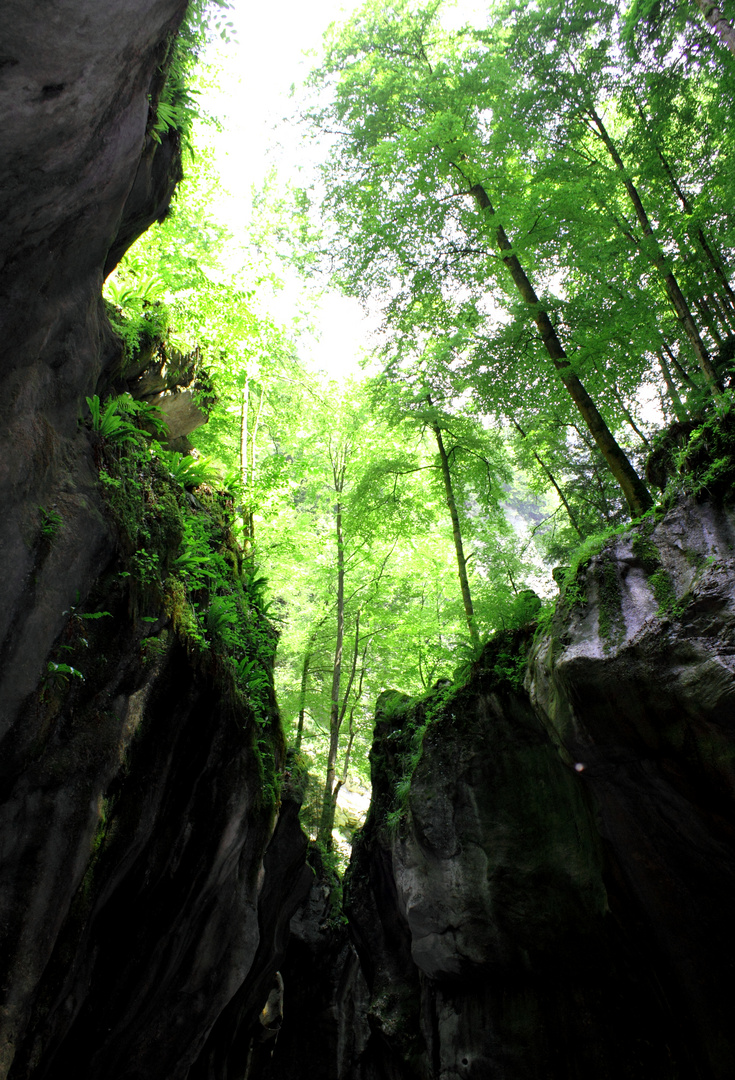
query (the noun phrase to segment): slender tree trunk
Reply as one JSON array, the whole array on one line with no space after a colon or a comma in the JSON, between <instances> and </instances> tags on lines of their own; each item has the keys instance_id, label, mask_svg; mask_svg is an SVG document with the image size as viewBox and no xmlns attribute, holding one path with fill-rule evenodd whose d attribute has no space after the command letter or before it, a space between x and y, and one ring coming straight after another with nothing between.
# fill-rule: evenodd
<instances>
[{"instance_id":1,"label":"slender tree trunk","mask_svg":"<svg viewBox=\"0 0 735 1080\"><path fill-rule=\"evenodd\" d=\"M248 431L249 409L249 380L246 380L242 397L240 417L239 460L240 470L240 476L243 489L243 499L248 489L248 444L249 438Z\"/></svg>"},{"instance_id":2,"label":"slender tree trunk","mask_svg":"<svg viewBox=\"0 0 735 1080\"><path fill-rule=\"evenodd\" d=\"M601 475L594 454L594 447L585 431L575 424L573 426L581 441L587 448L590 454L590 466L595 486L599 496L597 501L591 498L587 498L587 502L599 512L606 522L610 522L612 515L611 508L607 498L604 481Z\"/></svg>"},{"instance_id":3,"label":"slender tree trunk","mask_svg":"<svg viewBox=\"0 0 735 1080\"><path fill-rule=\"evenodd\" d=\"M638 516L650 508L652 501L647 489L607 426L581 381L573 371L570 362L547 313L542 307L501 225L496 228L496 240L504 262L522 298L531 308L533 317L547 352L553 363L562 382L570 395L622 491L633 516ZM476 184L470 190L481 211L494 216L494 210L483 185Z\"/></svg>"},{"instance_id":4,"label":"slender tree trunk","mask_svg":"<svg viewBox=\"0 0 735 1080\"><path fill-rule=\"evenodd\" d=\"M707 238L701 226L697 226L693 232L701 248L719 281L731 311L735 312L735 293L732 288L722 259ZM694 209L690 200L679 184L667 159L659 147L657 145L656 150L666 175L686 214L692 216ZM645 123L641 107L639 105L639 110Z\"/></svg>"},{"instance_id":5,"label":"slender tree trunk","mask_svg":"<svg viewBox=\"0 0 735 1080\"><path fill-rule=\"evenodd\" d=\"M333 805L335 813L339 792L347 781L350 760L356 734L354 719L355 703L350 708L348 728L348 741L345 750L340 778L335 785L333 796ZM363 649L361 660L359 684L356 696L357 703L362 697L366 655L369 645L369 638ZM355 649L353 660L352 677L350 681L351 686L354 679L358 655L358 647L359 633L356 632ZM347 704L348 692L345 692L344 705L342 713L343 719Z\"/></svg>"},{"instance_id":6,"label":"slender tree trunk","mask_svg":"<svg viewBox=\"0 0 735 1080\"><path fill-rule=\"evenodd\" d=\"M330 744L328 766L323 799L322 815L319 828L318 837L330 849L338 794L343 782L336 780L336 768L340 734L357 668L360 638L360 613L359 609L356 618L354 650L349 678L342 700L342 706L338 711L336 719L330 723ZM347 751L347 759L351 751L352 739L350 739ZM343 767L346 773L348 760Z\"/></svg>"},{"instance_id":7,"label":"slender tree trunk","mask_svg":"<svg viewBox=\"0 0 735 1080\"><path fill-rule=\"evenodd\" d=\"M299 709L296 742L295 747L297 751L301 748L305 715L308 678L312 656L319 630L325 620L321 619L312 630L308 640L302 666L299 700Z\"/></svg>"},{"instance_id":8,"label":"slender tree trunk","mask_svg":"<svg viewBox=\"0 0 735 1080\"><path fill-rule=\"evenodd\" d=\"M694 298L694 305L699 315L701 321L707 328L712 339L720 348L723 340L717 322L705 297Z\"/></svg>"},{"instance_id":9,"label":"slender tree trunk","mask_svg":"<svg viewBox=\"0 0 735 1080\"><path fill-rule=\"evenodd\" d=\"M614 383L610 381L608 384L612 393L620 408L628 424L644 445L650 449L650 441L639 428L635 420Z\"/></svg>"},{"instance_id":10,"label":"slender tree trunk","mask_svg":"<svg viewBox=\"0 0 735 1080\"><path fill-rule=\"evenodd\" d=\"M359 654L361 610L357 609L355 624L355 637L352 662L346 688L343 695L342 704L339 714L339 719L340 727L344 720L350 695L354 681L357 669L357 663Z\"/></svg>"},{"instance_id":11,"label":"slender tree trunk","mask_svg":"<svg viewBox=\"0 0 735 1080\"><path fill-rule=\"evenodd\" d=\"M697 5L702 12L707 22L714 30L722 42L731 52L735 57L735 29L730 21L726 19L720 8L709 0L696 0Z\"/></svg>"},{"instance_id":12,"label":"slender tree trunk","mask_svg":"<svg viewBox=\"0 0 735 1080\"><path fill-rule=\"evenodd\" d=\"M732 334L735 323L732 312L726 302L725 298L716 293L711 292L708 297L709 306L714 310L718 323L728 337Z\"/></svg>"},{"instance_id":13,"label":"slender tree trunk","mask_svg":"<svg viewBox=\"0 0 735 1080\"><path fill-rule=\"evenodd\" d=\"M566 511L570 521L573 527L581 539L584 538L576 517L573 512L560 486L557 482L553 474L535 450L531 452L544 473L556 491ZM511 421L518 432L524 439L528 436L519 423L511 416Z\"/></svg>"},{"instance_id":14,"label":"slender tree trunk","mask_svg":"<svg viewBox=\"0 0 735 1080\"><path fill-rule=\"evenodd\" d=\"M471 640L474 646L480 645L480 637L476 623L467 574L467 561L464 554L459 517L453 487L450 468L440 428L435 422L430 423L436 439L439 455L447 505L451 519L461 592L465 614ZM431 399L426 398L431 406Z\"/></svg>"},{"instance_id":15,"label":"slender tree trunk","mask_svg":"<svg viewBox=\"0 0 735 1080\"><path fill-rule=\"evenodd\" d=\"M307 682L312 654L308 646L303 660L300 687L298 720L295 747L297 751L301 749L305 716Z\"/></svg>"},{"instance_id":16,"label":"slender tree trunk","mask_svg":"<svg viewBox=\"0 0 735 1080\"><path fill-rule=\"evenodd\" d=\"M249 502L249 490L250 480L248 468L249 464L249 412L250 380L246 379L242 398L240 418L239 460L241 481L243 489L243 514L244 548L246 556L252 553L253 514L252 507Z\"/></svg>"},{"instance_id":17,"label":"slender tree trunk","mask_svg":"<svg viewBox=\"0 0 735 1080\"><path fill-rule=\"evenodd\" d=\"M261 385L257 409L251 431L249 435L247 448L248 458L246 498L249 506L248 515L248 534L251 545L255 543L254 526L255 476L256 466L256 441L264 404L265 386Z\"/></svg>"},{"instance_id":18,"label":"slender tree trunk","mask_svg":"<svg viewBox=\"0 0 735 1080\"><path fill-rule=\"evenodd\" d=\"M349 768L350 759L356 733L354 725L354 708L351 708L348 726L348 740L344 755L341 774L335 785L332 802L333 806L332 813L332 817L330 829L333 830L334 826L334 818L336 815L336 807L340 790L346 784Z\"/></svg>"},{"instance_id":19,"label":"slender tree trunk","mask_svg":"<svg viewBox=\"0 0 735 1080\"><path fill-rule=\"evenodd\" d=\"M683 382L693 390L697 390L698 386L681 364L666 341L662 339L663 348Z\"/></svg>"},{"instance_id":20,"label":"slender tree trunk","mask_svg":"<svg viewBox=\"0 0 735 1080\"><path fill-rule=\"evenodd\" d=\"M702 340L688 304L673 272L667 264L666 257L657 240L639 194L628 173L617 149L609 135L603 121L592 105L587 107L587 114L592 122L591 126L603 143L620 174L624 185L632 204L641 229L648 242L651 260L660 275L671 303L691 344L710 390L714 397L718 398L721 392L718 383L716 373L711 363L708 352Z\"/></svg>"},{"instance_id":21,"label":"slender tree trunk","mask_svg":"<svg viewBox=\"0 0 735 1080\"><path fill-rule=\"evenodd\" d=\"M321 817L317 837L330 850L332 845L332 827L334 816L334 806L332 800L335 778L341 719L339 706L344 635L344 620L345 560L342 524L342 506L340 500L343 489L346 470L344 455L346 451L341 447L333 463L334 488L337 496L335 519L337 554L337 616L336 641L332 673L332 680L330 702L330 739Z\"/></svg>"},{"instance_id":22,"label":"slender tree trunk","mask_svg":"<svg viewBox=\"0 0 735 1080\"><path fill-rule=\"evenodd\" d=\"M679 395L675 385L669 368L661 351L656 354L664 379L669 397L678 421L682 422L688 419L688 413Z\"/></svg>"}]
</instances>

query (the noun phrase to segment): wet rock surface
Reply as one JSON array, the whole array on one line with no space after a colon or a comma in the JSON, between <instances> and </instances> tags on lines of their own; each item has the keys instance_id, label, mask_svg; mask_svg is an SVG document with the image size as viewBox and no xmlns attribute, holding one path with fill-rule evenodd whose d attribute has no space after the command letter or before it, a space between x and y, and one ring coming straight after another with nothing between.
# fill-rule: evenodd
<instances>
[{"instance_id":1,"label":"wet rock surface","mask_svg":"<svg viewBox=\"0 0 735 1080\"><path fill-rule=\"evenodd\" d=\"M129 654L123 641L112 707L81 718L65 717L64 728L50 738L41 757L16 783L4 813L13 813L18 829L3 828L5 865L16 885L4 912L11 995L7 1002L5 1047L14 1049L10 1077L47 1077L73 1072L86 1077L184 1077L201 1052L211 1027L245 984L255 983L278 964L277 936L298 901L305 843L294 806L285 801L277 814L264 796L251 734L207 676L193 673L184 649L174 641L139 678L140 657L133 640Z\"/></svg>"},{"instance_id":2,"label":"wet rock surface","mask_svg":"<svg viewBox=\"0 0 735 1080\"><path fill-rule=\"evenodd\" d=\"M330 1080L357 1075L369 1037L367 986L341 910L334 879L324 873L318 853L312 851L310 857L315 867L308 895L292 919L287 949L281 967L284 991L283 1022L276 1039L262 1042L256 1047L252 1062L252 1075L268 1080L299 1080L307 1075L314 1080Z\"/></svg>"}]
</instances>

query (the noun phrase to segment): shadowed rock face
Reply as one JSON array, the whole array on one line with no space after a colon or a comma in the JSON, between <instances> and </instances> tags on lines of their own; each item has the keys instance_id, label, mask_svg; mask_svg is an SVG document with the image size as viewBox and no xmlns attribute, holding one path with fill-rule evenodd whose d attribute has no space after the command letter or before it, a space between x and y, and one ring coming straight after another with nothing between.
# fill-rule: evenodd
<instances>
[{"instance_id":1,"label":"shadowed rock face","mask_svg":"<svg viewBox=\"0 0 735 1080\"><path fill-rule=\"evenodd\" d=\"M0 110L4 119L0 133L2 247L0 251L0 495L4 512L0 521L0 553L4 567L0 613L0 740L6 733L21 700L35 687L45 658L78 589L83 597L111 552L112 541L97 508L87 440L76 429L85 395L93 394L103 368L120 360L119 344L110 331L100 297L103 272L154 219L165 212L181 170L175 138L157 144L146 132L150 102L161 90L160 66L185 9L185 0L123 0L113 5L90 0L61 0L41 6L7 0L1 11ZM47 558L39 548L39 506L59 511L65 525Z\"/></svg>"},{"instance_id":2,"label":"shadowed rock face","mask_svg":"<svg viewBox=\"0 0 735 1080\"><path fill-rule=\"evenodd\" d=\"M100 296L102 280L132 241L166 209L181 171L176 135L157 143L147 132L150 104L160 94L168 48L185 10L186 0L59 0L37 5L9 0L0 5L0 244L0 560L0 964L0 1077L184 1078L205 1046L212 1056L212 1027L234 999L249 1024L263 1004L258 995L276 970L288 918L309 884L295 806L264 787L260 741L284 764L274 700L259 721L231 701L214 666L194 662L174 636L166 616L141 625L116 558L120 539L100 500L92 444L79 422L86 394L104 393L122 356L107 320ZM71 693L63 670L47 668L50 655L61 661L86 633L90 639L82 689ZM100 614L85 624L75 610Z\"/></svg>"},{"instance_id":3,"label":"shadowed rock face","mask_svg":"<svg viewBox=\"0 0 735 1080\"><path fill-rule=\"evenodd\" d=\"M654 530L616 539L581 572L576 605L558 611L551 629L533 645L523 690L504 681L496 647L489 646L466 687L439 703L378 712L373 758L374 806L352 859L348 907L370 994L371 1043L351 1076L454 1079L467 1077L683 1080L732 1075L735 861L733 794L735 655L735 514L710 506L682 503ZM396 778L402 773L427 709L435 713L426 729L406 811L396 832L385 826Z\"/></svg>"},{"instance_id":4,"label":"shadowed rock face","mask_svg":"<svg viewBox=\"0 0 735 1080\"><path fill-rule=\"evenodd\" d=\"M14 1020L12 1077L51 1077L73 1073L86 1077L185 1077L205 1044L213 1024L237 995L246 995L252 1014L260 1009L259 983L275 971L290 915L309 885L296 805L285 798L279 813L264 798L252 737L218 688L204 674L193 675L187 654L175 641L141 674L137 641L120 641L113 686L99 688L112 707L98 712L94 726L64 715L63 729L50 737L38 762L17 779L6 811L13 811L21 832L3 864L15 888L4 895L11 994L7 1000L7 1024Z\"/></svg>"},{"instance_id":5,"label":"shadowed rock face","mask_svg":"<svg viewBox=\"0 0 735 1080\"><path fill-rule=\"evenodd\" d=\"M1 1078L45 1080L72 1072L89 1080L219 1080L276 1076L361 1080L569 1080L725 1080L733 1074L733 657L735 653L735 529L732 512L683 502L650 534L616 539L579 578L578 600L532 648L524 689L509 684L491 646L462 690L431 706L381 702L373 751L374 803L350 869L347 907L361 971L343 929L333 932L318 882L298 920L288 960L280 1054L251 1053L253 1031L286 945L286 924L311 884L294 801L268 793L256 742L266 737L283 765L273 699L260 726L233 706L211 666L194 664L161 617L155 655L145 656L130 597L115 571L118 538L99 501L92 448L77 422L85 396L109 384L121 352L99 301L102 276L148 223L164 213L180 170L174 137L159 145L146 133L150 96L155 101L170 38L183 14L184 0L60 0L42 5L6 0L0 12L1 337L0 400L0 780ZM96 635L83 695L67 695L52 681L38 694L52 646L80 632L69 612L90 598L109 612ZM431 707L405 815L389 829L394 789ZM288 1034L290 986L312 1059L303 1064L301 1036ZM48 514L60 519L50 543Z\"/></svg>"}]
</instances>

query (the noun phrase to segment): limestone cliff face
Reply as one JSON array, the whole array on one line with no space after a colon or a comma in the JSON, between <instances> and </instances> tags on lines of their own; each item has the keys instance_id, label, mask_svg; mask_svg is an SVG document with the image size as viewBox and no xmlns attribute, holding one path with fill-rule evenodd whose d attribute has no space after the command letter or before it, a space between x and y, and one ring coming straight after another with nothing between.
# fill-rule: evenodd
<instances>
[{"instance_id":1,"label":"limestone cliff face","mask_svg":"<svg viewBox=\"0 0 735 1080\"><path fill-rule=\"evenodd\" d=\"M167 207L181 170L174 136L157 144L147 132L150 102L160 91L160 66L186 6L185 0L127 0L111 5L89 0L62 0L40 7L11 0L2 5L0 83L3 239L0 254L1 387L0 398L0 550L3 564L0 632L2 671L0 678L0 739L6 735L24 697L35 688L47 655L78 589L83 597L111 553L114 542L97 507L89 444L76 427L86 395L94 393L103 370L120 360L120 346L111 331L100 300L103 271ZM40 508L57 510L65 524L52 551L42 553Z\"/></svg>"},{"instance_id":2,"label":"limestone cliff face","mask_svg":"<svg viewBox=\"0 0 735 1080\"><path fill-rule=\"evenodd\" d=\"M268 678L252 699L235 692L220 653L197 649L185 632L182 595L150 580L147 594L130 582L140 513L165 570L182 542L182 496L151 470L135 499L122 474L112 478L117 511L102 500L97 469L106 449L78 424L85 397L114 384L121 350L99 300L102 277L140 231L165 210L180 171L175 136L158 144L147 131L172 33L183 15L184 0L60 0L42 5L6 0L0 12L0 151L2 190L0 429L0 852L0 1079L47 1080L72 1072L86 1080L206 1080L307 1076L335 1080L569 1080L724 1080L733 1074L733 1014L735 513L683 501L659 524L616 539L590 561L546 632L519 631L490 645L462 690L441 689L417 706L388 696L380 701L373 758L375 801L356 848L347 886L348 933L306 865L296 813L298 783L275 796L274 775L288 769ZM287 922L306 894L285 960L286 1019L272 1056L257 1019L287 946ZM195 507L219 557L243 587L224 519L214 503ZM247 664L269 638L267 625L243 598ZM413 773L406 804L396 797L397 780Z\"/></svg>"},{"instance_id":3,"label":"limestone cliff face","mask_svg":"<svg viewBox=\"0 0 735 1080\"><path fill-rule=\"evenodd\" d=\"M508 658L521 647L524 631L489 646L466 686L413 707L387 697L380 702L373 755L375 803L355 851L348 884L348 910L370 994L370 1044L351 1076L453 1079L467 1077L686 1080L732 1075L735 863L733 785L735 662L735 513L684 501L659 524L616 538L591 560L549 629L535 639L522 686ZM417 759L406 807L396 809L395 782Z\"/></svg>"},{"instance_id":4,"label":"limestone cliff face","mask_svg":"<svg viewBox=\"0 0 735 1080\"><path fill-rule=\"evenodd\" d=\"M7 0L0 9L0 176L2 235L0 255L0 561L0 966L0 1077L184 1078L198 1059L227 1061L228 1046L217 1044L216 1022L236 1000L246 1031L256 1017L281 953L287 920L309 883L294 802L284 792L280 809L272 781L285 762L278 718L265 673L255 705L232 692L217 655L199 654L181 631L182 598L152 578L147 592L133 585L130 562L146 555L134 530L142 523L158 544L159 569L169 566L181 535L184 499L160 476L116 477L117 517L102 498L98 474L101 458L123 460L80 424L85 396L104 392L116 375L122 353L100 301L103 274L150 223L165 212L181 170L175 134L156 142L147 129L160 90L170 43L186 7L185 0L59 0L41 5ZM226 524L213 505L195 509L215 545L212 556L233 564L233 589L238 581L236 555L227 547ZM253 607L248 609L252 642L268 640L268 629Z\"/></svg>"}]
</instances>

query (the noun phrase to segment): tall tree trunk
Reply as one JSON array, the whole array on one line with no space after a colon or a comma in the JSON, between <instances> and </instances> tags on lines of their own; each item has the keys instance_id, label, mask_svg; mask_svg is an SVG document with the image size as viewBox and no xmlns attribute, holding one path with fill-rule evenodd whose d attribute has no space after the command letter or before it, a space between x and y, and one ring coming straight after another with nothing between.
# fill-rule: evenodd
<instances>
[{"instance_id":1,"label":"tall tree trunk","mask_svg":"<svg viewBox=\"0 0 735 1080\"><path fill-rule=\"evenodd\" d=\"M308 678L314 648L319 630L326 619L321 619L312 630L307 643L303 661L300 685L298 722L295 747L298 751L302 744L306 705L306 698Z\"/></svg>"},{"instance_id":2,"label":"tall tree trunk","mask_svg":"<svg viewBox=\"0 0 735 1080\"><path fill-rule=\"evenodd\" d=\"M244 542L243 546L246 555L250 555L252 551L253 519L253 511L249 501L249 490L250 480L248 468L249 464L249 414L250 380L246 378L241 405L239 451L240 476L243 489L243 505L242 509L243 519Z\"/></svg>"},{"instance_id":3,"label":"tall tree trunk","mask_svg":"<svg viewBox=\"0 0 735 1080\"><path fill-rule=\"evenodd\" d=\"M347 782L350 760L356 734L354 720L355 702L350 708L348 727L348 739L343 758L341 774L335 785L333 796L333 805L332 828L334 821L334 815L340 790ZM363 649L360 665L360 673L359 684L355 699L358 703L362 696L366 656L369 645L369 638ZM355 645L350 683L351 688L356 671L358 657L359 625L356 630ZM348 701L349 690L346 690L343 701L342 719L343 721Z\"/></svg>"},{"instance_id":4,"label":"tall tree trunk","mask_svg":"<svg viewBox=\"0 0 735 1080\"><path fill-rule=\"evenodd\" d=\"M605 380L619 406L622 413L630 427L641 441L645 447L650 448L650 441L640 429L625 402L617 387L613 381ZM604 380L604 373L599 373L599 367L596 363L598 373L602 375Z\"/></svg>"},{"instance_id":5,"label":"tall tree trunk","mask_svg":"<svg viewBox=\"0 0 735 1080\"><path fill-rule=\"evenodd\" d=\"M717 277L731 311L735 312L735 293L732 288L722 259L715 250L711 242L707 239L701 226L697 226L693 231L695 237ZM666 175L684 210L687 215L693 215L694 209L690 200L679 184L667 159L658 145L656 149ZM645 118L639 105L639 109L645 124Z\"/></svg>"},{"instance_id":6,"label":"tall tree trunk","mask_svg":"<svg viewBox=\"0 0 735 1080\"><path fill-rule=\"evenodd\" d=\"M688 420L688 413L678 393L669 368L664 357L663 352L659 351L656 354L664 379L669 397L672 403L675 415L680 422Z\"/></svg>"},{"instance_id":7,"label":"tall tree trunk","mask_svg":"<svg viewBox=\"0 0 735 1080\"><path fill-rule=\"evenodd\" d=\"M333 463L334 490L337 496L335 519L337 554L337 612L336 641L332 673L330 704L330 738L321 816L317 837L329 850L332 845L332 828L334 816L334 805L332 799L334 787L341 720L340 715L340 692L344 635L344 602L345 568L344 540L342 528L342 505L340 500L344 485L346 466L344 458L345 448L339 448Z\"/></svg>"},{"instance_id":8,"label":"tall tree trunk","mask_svg":"<svg viewBox=\"0 0 735 1080\"><path fill-rule=\"evenodd\" d=\"M305 719L306 703L306 694L308 681L308 677L312 654L309 646L307 646L307 650L304 656L300 683L299 708L297 730L295 745L296 751L300 750L303 738L303 731Z\"/></svg>"},{"instance_id":9,"label":"tall tree trunk","mask_svg":"<svg viewBox=\"0 0 735 1080\"><path fill-rule=\"evenodd\" d=\"M698 387L696 383L682 365L667 342L662 338L663 349L669 357L673 366L674 366L683 382L692 390L696 391Z\"/></svg>"},{"instance_id":10,"label":"tall tree trunk","mask_svg":"<svg viewBox=\"0 0 735 1080\"><path fill-rule=\"evenodd\" d=\"M503 228L500 224L496 229L496 240L504 262L523 300L528 304L544 345L562 382L575 404L624 495L633 516L638 516L650 508L652 500L644 484L607 426L581 381L573 371L570 362L547 313L542 307L516 255L512 253L512 246ZM470 190L481 211L494 216L494 210L483 185L475 184Z\"/></svg>"},{"instance_id":11,"label":"tall tree trunk","mask_svg":"<svg viewBox=\"0 0 735 1080\"><path fill-rule=\"evenodd\" d=\"M556 491L566 511L570 521L573 527L582 540L584 537L576 517L573 512L563 492L554 475L534 449L532 453L544 473ZM511 416L511 421L518 432L524 439L528 436L519 423Z\"/></svg>"},{"instance_id":12,"label":"tall tree trunk","mask_svg":"<svg viewBox=\"0 0 735 1080\"><path fill-rule=\"evenodd\" d=\"M597 501L587 496L586 501L597 510L607 523L611 521L613 514L613 510L608 500L603 477L600 472L594 453L594 446L587 433L577 425L573 424L574 429L577 433L581 441L588 449L590 456L590 466L598 496Z\"/></svg>"},{"instance_id":13,"label":"tall tree trunk","mask_svg":"<svg viewBox=\"0 0 735 1080\"><path fill-rule=\"evenodd\" d=\"M322 813L317 837L330 849L332 844L332 835L338 795L344 780L336 781L336 769L340 734L347 709L349 697L356 673L359 653L360 635L360 612L358 609L355 628L355 638L351 668L347 686L342 699L342 704L334 720L334 713L330 725L330 742L328 766L323 798ZM343 770L346 775L354 736L351 731L351 736L348 742Z\"/></svg>"},{"instance_id":14,"label":"tall tree trunk","mask_svg":"<svg viewBox=\"0 0 735 1080\"><path fill-rule=\"evenodd\" d=\"M723 340L717 322L705 297L702 296L694 299L694 305L699 315L702 324L706 326L712 339L718 347L721 347Z\"/></svg>"},{"instance_id":15,"label":"tall tree trunk","mask_svg":"<svg viewBox=\"0 0 735 1080\"><path fill-rule=\"evenodd\" d=\"M735 57L735 28L732 24L724 15L718 6L709 0L696 0L697 5L702 12L707 22L715 31L721 41L731 52Z\"/></svg>"},{"instance_id":16,"label":"tall tree trunk","mask_svg":"<svg viewBox=\"0 0 735 1080\"><path fill-rule=\"evenodd\" d=\"M256 459L256 444L258 431L262 415L264 401L265 387L261 383L257 410L249 437L247 450L248 456L247 481L246 499L249 507L248 514L248 534L251 545L255 543L254 526L255 481Z\"/></svg>"},{"instance_id":17,"label":"tall tree trunk","mask_svg":"<svg viewBox=\"0 0 735 1080\"><path fill-rule=\"evenodd\" d=\"M713 367L688 304L657 240L639 194L628 173L620 155L601 118L593 106L589 105L586 111L592 123L590 127L603 143L621 176L623 184L630 199L642 231L648 242L652 262L660 274L670 301L692 346L709 388L714 397L718 398L721 392L718 384L717 375Z\"/></svg>"},{"instance_id":18,"label":"tall tree trunk","mask_svg":"<svg viewBox=\"0 0 735 1080\"><path fill-rule=\"evenodd\" d=\"M480 637L476 623L467 574L467 561L464 554L462 537L456 501L454 493L449 463L440 428L434 421L430 423L436 439L439 455L447 505L451 518L454 542L461 592L465 614L471 640L474 646L480 645ZM428 404L432 405L431 399L427 398Z\"/></svg>"},{"instance_id":19,"label":"tall tree trunk","mask_svg":"<svg viewBox=\"0 0 735 1080\"><path fill-rule=\"evenodd\" d=\"M708 301L711 307L714 311L719 324L722 328L726 336L732 335L735 324L735 319L731 310L725 298L716 293L710 292L708 296Z\"/></svg>"}]
</instances>

